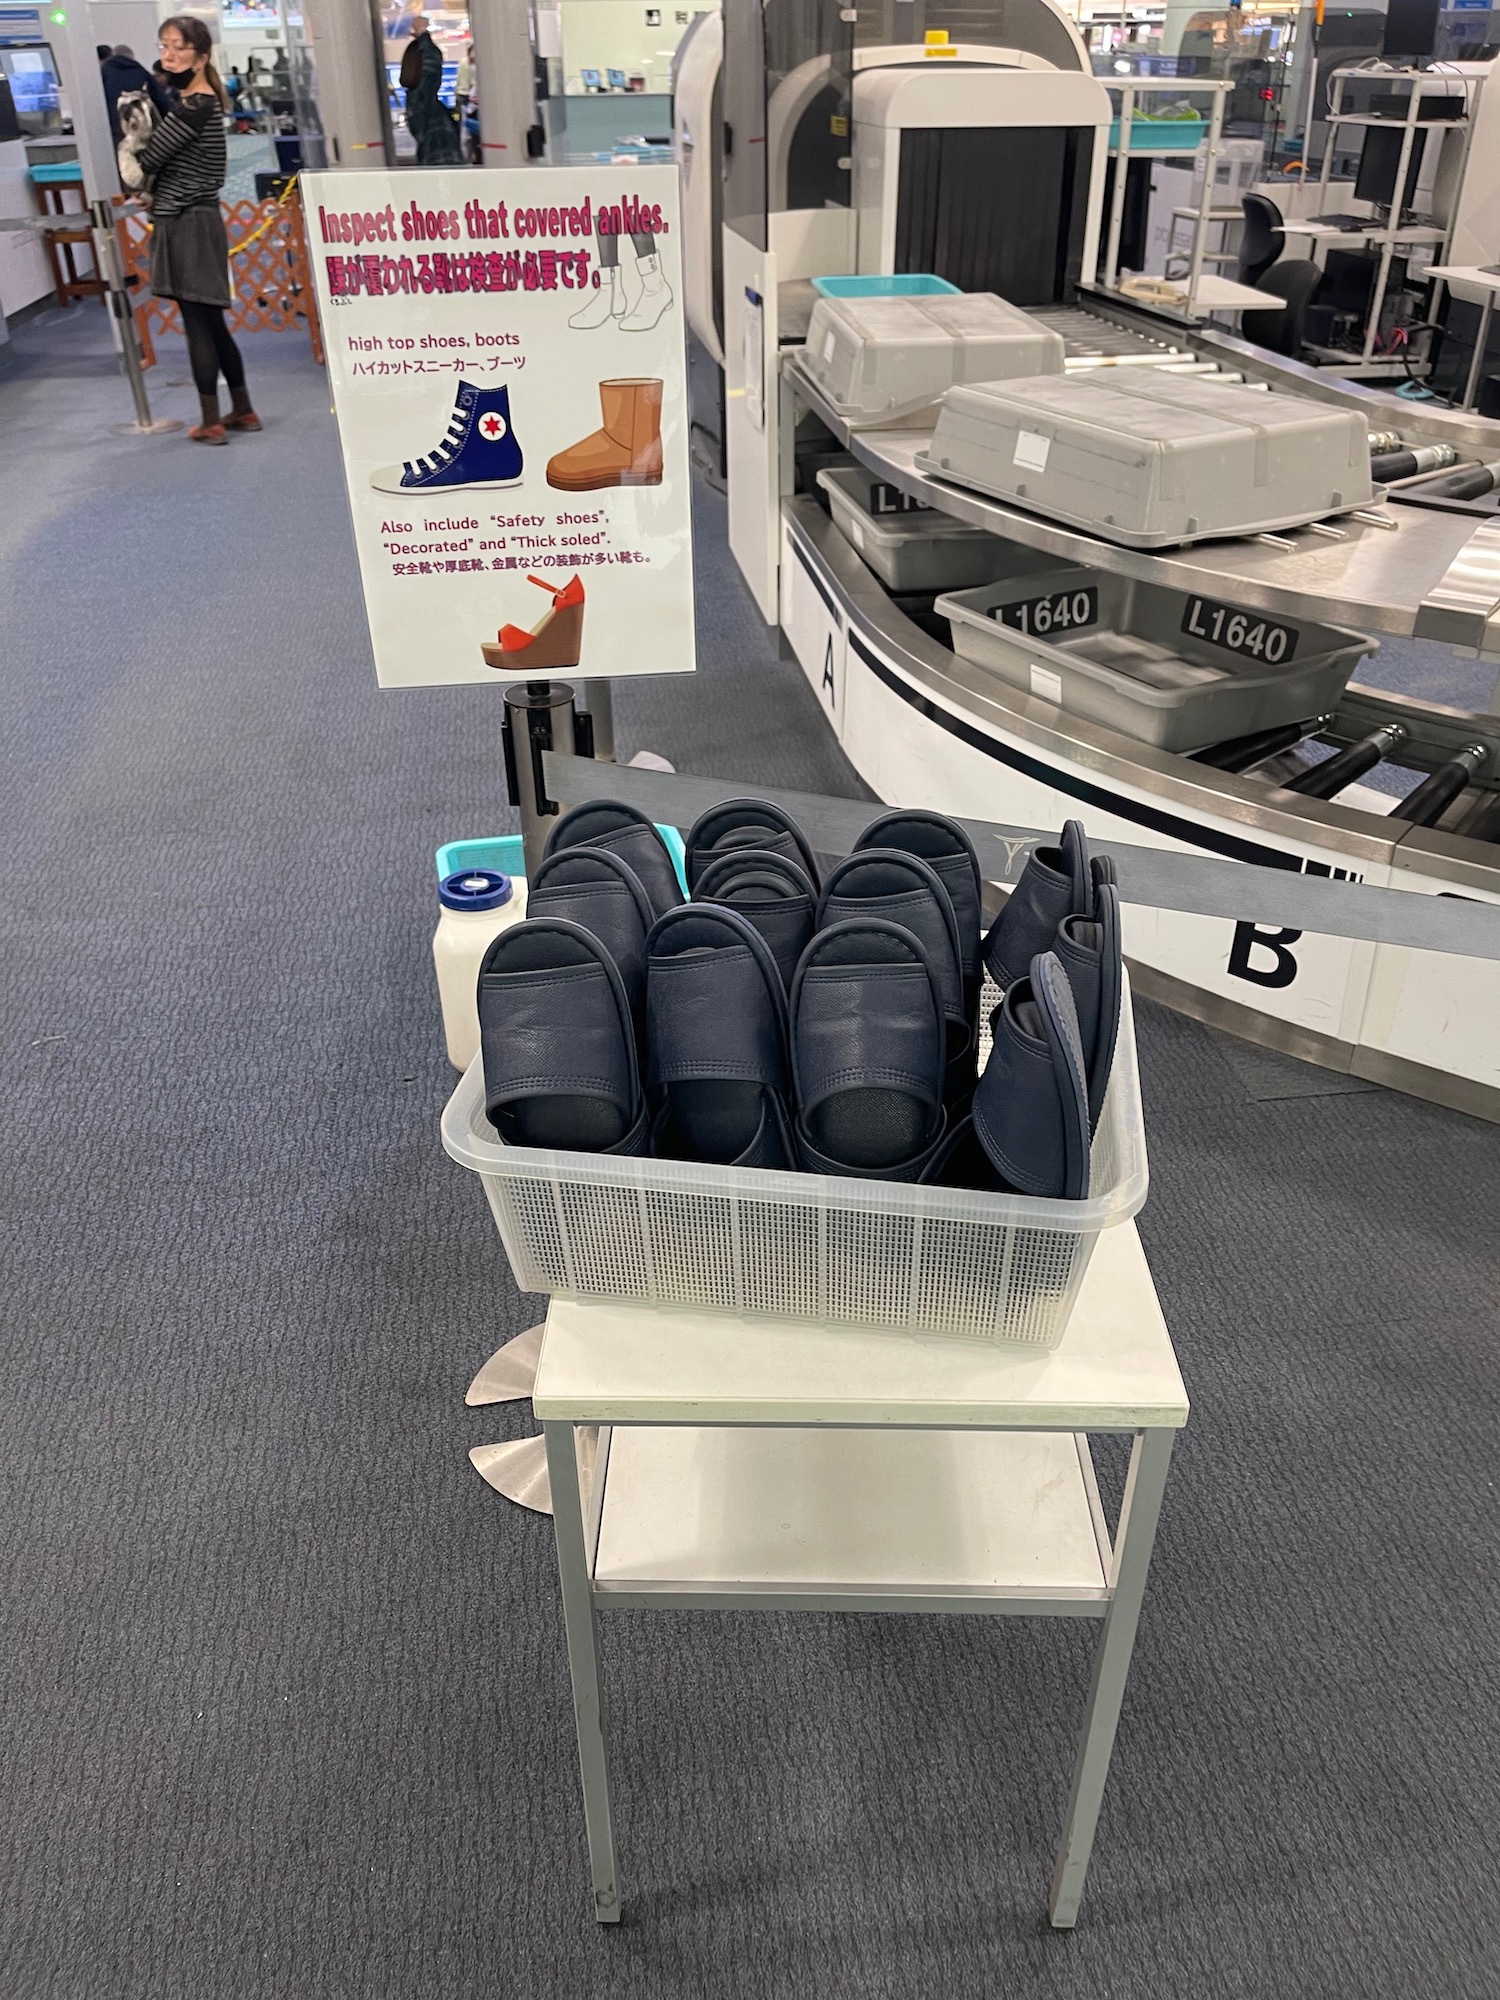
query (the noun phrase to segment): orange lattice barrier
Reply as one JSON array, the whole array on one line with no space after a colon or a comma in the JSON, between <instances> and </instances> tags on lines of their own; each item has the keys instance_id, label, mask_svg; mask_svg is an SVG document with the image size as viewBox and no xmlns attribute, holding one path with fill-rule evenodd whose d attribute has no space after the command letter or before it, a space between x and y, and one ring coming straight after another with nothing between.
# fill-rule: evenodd
<instances>
[{"instance_id":1,"label":"orange lattice barrier","mask_svg":"<svg viewBox=\"0 0 1500 2000\"><path fill-rule=\"evenodd\" d=\"M305 324L315 361L323 362L324 353L308 258L301 200L295 186L280 200L222 202L235 295L228 322L233 331L288 330ZM174 301L154 297L149 290L150 216L133 210L122 214L117 225L127 278L136 293L135 322L144 367L155 363L153 331L181 332L180 314Z\"/></svg>"}]
</instances>

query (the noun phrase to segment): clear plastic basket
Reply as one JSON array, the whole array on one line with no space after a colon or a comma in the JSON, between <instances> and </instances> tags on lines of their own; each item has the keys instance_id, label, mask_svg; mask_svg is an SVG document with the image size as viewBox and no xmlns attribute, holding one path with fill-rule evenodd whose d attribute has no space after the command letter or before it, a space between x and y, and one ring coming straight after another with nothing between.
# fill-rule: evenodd
<instances>
[{"instance_id":1,"label":"clear plastic basket","mask_svg":"<svg viewBox=\"0 0 1500 2000\"><path fill-rule=\"evenodd\" d=\"M482 1062L476 1057L445 1108L441 1136L451 1158L479 1174L521 1290L603 1297L821 1322L847 1322L924 1337L963 1338L1046 1349L1060 1341L1100 1231L1135 1216L1145 1201L1148 1178L1132 1012L1127 981L1112 1077L1092 1150L1091 1195L1077 1202L698 1164L502 1146L484 1114Z\"/></svg>"}]
</instances>

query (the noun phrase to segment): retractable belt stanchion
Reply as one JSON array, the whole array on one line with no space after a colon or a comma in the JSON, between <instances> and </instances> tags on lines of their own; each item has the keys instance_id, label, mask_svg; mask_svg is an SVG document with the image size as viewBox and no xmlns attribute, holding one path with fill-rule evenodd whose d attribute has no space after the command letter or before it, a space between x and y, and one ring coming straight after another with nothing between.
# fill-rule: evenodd
<instances>
[{"instance_id":1,"label":"retractable belt stanchion","mask_svg":"<svg viewBox=\"0 0 1500 2000\"><path fill-rule=\"evenodd\" d=\"M109 427L115 434L137 436L163 435L183 430L181 419L153 419L147 393L133 313L133 303L122 265L111 206L107 200L97 200L91 205L96 261L105 286L123 369L130 386L136 412L135 422L114 424Z\"/></svg>"},{"instance_id":2,"label":"retractable belt stanchion","mask_svg":"<svg viewBox=\"0 0 1500 2000\"><path fill-rule=\"evenodd\" d=\"M590 717L576 712L572 686L540 680L511 685L504 692L503 742L509 800L519 811L527 875L533 875L542 858L550 823L559 815L559 805L547 795L542 760L544 750L587 757L593 756L593 734Z\"/></svg>"},{"instance_id":3,"label":"retractable belt stanchion","mask_svg":"<svg viewBox=\"0 0 1500 2000\"><path fill-rule=\"evenodd\" d=\"M612 704L612 683L606 679L589 679L584 682L584 694L593 731L593 753L596 759L613 763L615 759L614 726Z\"/></svg>"},{"instance_id":4,"label":"retractable belt stanchion","mask_svg":"<svg viewBox=\"0 0 1500 2000\"><path fill-rule=\"evenodd\" d=\"M594 754L592 716L577 712L571 685L533 681L510 686L504 693L503 742L509 799L519 812L527 876L531 877L540 863L549 831L562 808L547 793L542 759L544 750L585 757ZM470 1461L489 1485L514 1502L542 1513L552 1512L544 1441L541 1435L472 1448ZM539 1323L508 1340L487 1360L470 1385L465 1400L472 1407L529 1399L535 1381L543 1329ZM608 716L608 683L589 682L593 713L600 713L599 690L605 691L604 714Z\"/></svg>"}]
</instances>

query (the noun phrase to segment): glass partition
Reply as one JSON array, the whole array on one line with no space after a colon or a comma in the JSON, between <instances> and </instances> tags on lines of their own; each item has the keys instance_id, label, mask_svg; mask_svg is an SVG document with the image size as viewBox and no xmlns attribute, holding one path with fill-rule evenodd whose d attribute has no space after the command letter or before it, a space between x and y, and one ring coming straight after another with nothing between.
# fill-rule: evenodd
<instances>
[{"instance_id":1,"label":"glass partition","mask_svg":"<svg viewBox=\"0 0 1500 2000\"><path fill-rule=\"evenodd\" d=\"M850 129L855 10L832 0L765 0L764 6L730 5L724 15L724 221L764 250L767 211L850 205Z\"/></svg>"}]
</instances>

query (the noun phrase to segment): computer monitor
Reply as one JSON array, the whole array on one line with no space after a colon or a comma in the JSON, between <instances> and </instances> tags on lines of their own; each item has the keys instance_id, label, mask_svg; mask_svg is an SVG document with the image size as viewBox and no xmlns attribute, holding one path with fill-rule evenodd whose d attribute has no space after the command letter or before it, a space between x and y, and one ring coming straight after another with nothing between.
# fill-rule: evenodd
<instances>
[{"instance_id":1,"label":"computer monitor","mask_svg":"<svg viewBox=\"0 0 1500 2000\"><path fill-rule=\"evenodd\" d=\"M1380 51L1387 58L1401 58L1413 62L1432 56L1435 46L1442 0L1389 0Z\"/></svg>"},{"instance_id":2,"label":"computer monitor","mask_svg":"<svg viewBox=\"0 0 1500 2000\"><path fill-rule=\"evenodd\" d=\"M1380 254L1372 248L1353 251L1330 249L1326 254L1324 274L1316 293L1316 304L1336 314L1364 322L1372 302L1380 264ZM1391 297L1405 288L1407 275L1407 260L1393 256L1388 272L1386 297Z\"/></svg>"},{"instance_id":3,"label":"computer monitor","mask_svg":"<svg viewBox=\"0 0 1500 2000\"><path fill-rule=\"evenodd\" d=\"M609 88L624 91L627 87L627 80L623 70L609 67L606 71L606 77Z\"/></svg>"},{"instance_id":4,"label":"computer monitor","mask_svg":"<svg viewBox=\"0 0 1500 2000\"><path fill-rule=\"evenodd\" d=\"M600 71L596 69L585 68L580 70L580 77L586 91L602 91L604 87Z\"/></svg>"},{"instance_id":5,"label":"computer monitor","mask_svg":"<svg viewBox=\"0 0 1500 2000\"><path fill-rule=\"evenodd\" d=\"M1354 192L1357 199L1369 202L1381 209L1396 209L1396 181L1405 134L1402 128L1372 127L1365 131ZM1410 208L1420 169L1426 137L1425 132L1418 128L1412 135L1412 145L1405 186L1399 203L1402 211Z\"/></svg>"}]
</instances>

